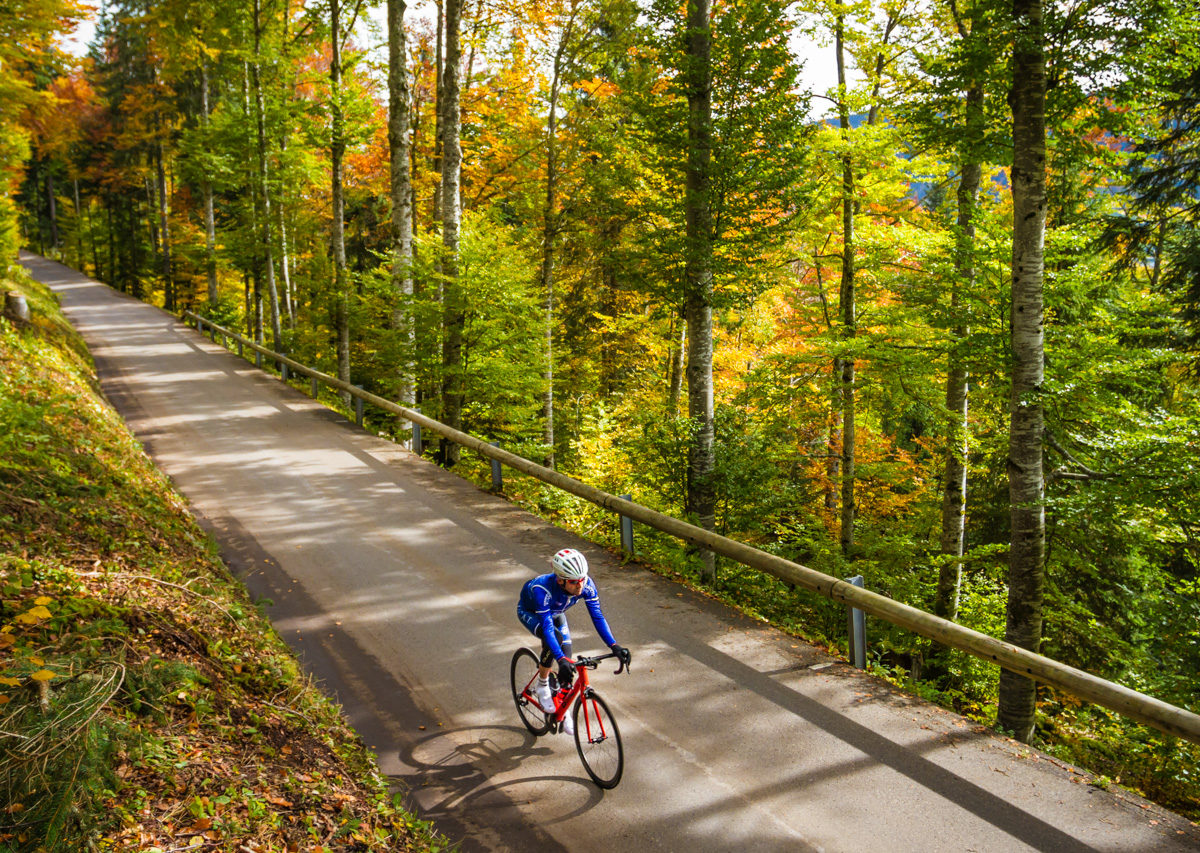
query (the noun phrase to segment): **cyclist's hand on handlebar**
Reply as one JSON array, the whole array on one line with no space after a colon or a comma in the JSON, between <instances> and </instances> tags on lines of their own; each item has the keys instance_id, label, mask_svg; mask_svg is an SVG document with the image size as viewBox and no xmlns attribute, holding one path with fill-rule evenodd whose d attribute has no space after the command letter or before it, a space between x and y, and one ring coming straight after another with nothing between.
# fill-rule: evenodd
<instances>
[{"instance_id":1,"label":"cyclist's hand on handlebar","mask_svg":"<svg viewBox=\"0 0 1200 853\"><path fill-rule=\"evenodd\" d=\"M618 644L612 644L611 649L621 663L623 668L628 668L631 662L631 653L629 649Z\"/></svg>"}]
</instances>

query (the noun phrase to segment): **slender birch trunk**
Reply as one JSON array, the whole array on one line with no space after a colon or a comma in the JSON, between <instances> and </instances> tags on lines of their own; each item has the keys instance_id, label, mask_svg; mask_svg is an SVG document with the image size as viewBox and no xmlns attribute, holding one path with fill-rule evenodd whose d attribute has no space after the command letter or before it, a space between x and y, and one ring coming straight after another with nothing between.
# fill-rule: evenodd
<instances>
[{"instance_id":1,"label":"slender birch trunk","mask_svg":"<svg viewBox=\"0 0 1200 853\"><path fill-rule=\"evenodd\" d=\"M840 358L841 374L841 506L840 543L843 554L848 556L853 549L856 512L855 489L856 465L856 363L854 357ZM843 241L839 298L839 309L842 340L849 342L856 338L855 247L855 180L852 155L847 151L842 158L842 232ZM844 16L837 16L835 33L839 99L839 121L844 145L849 146L850 125L847 97L844 43Z\"/></svg>"},{"instance_id":2,"label":"slender birch trunk","mask_svg":"<svg viewBox=\"0 0 1200 853\"><path fill-rule=\"evenodd\" d=\"M947 418L940 552L945 559L940 568L934 603L934 613L950 620L957 620L960 596L962 563L964 548L967 489L969 378L964 356L952 346L948 358L945 401ZM963 160L957 195L957 244L955 256L955 277L950 296L950 314L957 318L962 318L964 295L974 288L976 277L974 260L976 227L975 218L982 177L982 165L969 154ZM982 116L983 92L977 86L967 92L967 127L975 127ZM957 319L951 335L955 343L967 338L970 329L961 319Z\"/></svg>"},{"instance_id":3,"label":"slender birch trunk","mask_svg":"<svg viewBox=\"0 0 1200 853\"><path fill-rule=\"evenodd\" d=\"M555 459L554 399L554 351L553 347L555 302L554 297L556 249L558 226L558 168L557 109L564 56L573 34L576 7L572 6L570 16L562 34L553 61L547 121L546 175L545 202L543 213L543 237L540 283L544 299L545 323L545 365L543 373L545 388L542 413L544 426L543 441L547 451L542 464L553 470Z\"/></svg>"},{"instance_id":4,"label":"slender birch trunk","mask_svg":"<svg viewBox=\"0 0 1200 853\"><path fill-rule=\"evenodd\" d=\"M262 28L260 0L254 0L253 8L254 20L254 61L251 67L251 72L255 106L257 177L261 206L259 213L260 256L266 286L272 338L272 350L282 353L283 349L281 330L279 298L275 273L273 254L273 239L271 231L272 210L268 168L268 157L265 121L265 107L261 76L261 50Z\"/></svg>"},{"instance_id":5,"label":"slender birch trunk","mask_svg":"<svg viewBox=\"0 0 1200 853\"><path fill-rule=\"evenodd\" d=\"M172 313L175 309L175 291L171 250L168 198L165 169L163 145L160 137L155 146L155 153L160 237L162 245L160 261L164 290L164 309Z\"/></svg>"},{"instance_id":6,"label":"slender birch trunk","mask_svg":"<svg viewBox=\"0 0 1200 853\"><path fill-rule=\"evenodd\" d=\"M331 241L334 264L334 317L338 378L345 382L350 383L350 346L348 274L345 247L343 164L345 148L344 118L341 103L341 38L339 0L330 0L331 44L330 76L332 229ZM344 404L349 405L351 398L347 392L339 392Z\"/></svg>"},{"instance_id":7,"label":"slender birch trunk","mask_svg":"<svg viewBox=\"0 0 1200 853\"><path fill-rule=\"evenodd\" d=\"M58 249L60 240L57 212L56 195L52 169L46 160L46 191L51 234L51 248L52 252Z\"/></svg>"},{"instance_id":8,"label":"slender birch trunk","mask_svg":"<svg viewBox=\"0 0 1200 853\"><path fill-rule=\"evenodd\" d=\"M83 226L78 179L74 178L72 182L73 201L75 225L74 229L75 235L76 257L80 270L86 272L86 261L83 248Z\"/></svg>"},{"instance_id":9,"label":"slender birch trunk","mask_svg":"<svg viewBox=\"0 0 1200 853\"><path fill-rule=\"evenodd\" d=\"M207 285L207 300L210 307L215 307L219 299L215 247L216 240L215 233L214 205L212 183L206 172L202 185L205 232L205 265ZM207 60L202 57L200 64L201 100L201 113L200 118L203 134L206 139L208 135L210 111L210 84Z\"/></svg>"},{"instance_id":10,"label":"slender birch trunk","mask_svg":"<svg viewBox=\"0 0 1200 853\"><path fill-rule=\"evenodd\" d=\"M413 250L410 118L411 96L407 66L407 51L404 25L406 6L404 0L388 0L389 68L389 132L393 254L392 269L392 286L397 300L391 316L391 327L399 334L402 356L398 367L399 397L402 405L413 406L416 399L412 353L413 341L413 321L411 307L413 292Z\"/></svg>"},{"instance_id":11,"label":"slender birch trunk","mask_svg":"<svg viewBox=\"0 0 1200 853\"><path fill-rule=\"evenodd\" d=\"M668 391L666 403L666 412L668 417L673 418L678 417L682 389L687 341L687 329L685 319L681 316L672 317L670 333L670 348L668 356L667 374L668 378Z\"/></svg>"}]
</instances>

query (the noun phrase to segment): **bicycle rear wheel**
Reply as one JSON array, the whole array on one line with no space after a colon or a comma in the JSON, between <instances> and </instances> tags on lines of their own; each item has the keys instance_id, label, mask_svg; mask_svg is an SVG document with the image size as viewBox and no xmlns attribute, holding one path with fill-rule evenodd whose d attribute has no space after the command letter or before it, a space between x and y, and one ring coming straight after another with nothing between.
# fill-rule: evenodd
<instances>
[{"instance_id":1,"label":"bicycle rear wheel","mask_svg":"<svg viewBox=\"0 0 1200 853\"><path fill-rule=\"evenodd\" d=\"M538 736L545 734L549 727L544 713L532 696L532 683L536 677L539 664L538 658L530 649L522 648L513 653L510 669L511 692L522 722L530 732Z\"/></svg>"},{"instance_id":2,"label":"bicycle rear wheel","mask_svg":"<svg viewBox=\"0 0 1200 853\"><path fill-rule=\"evenodd\" d=\"M623 746L616 721L604 700L594 693L590 692L578 700L573 709L576 746L583 765L591 778L600 788L613 789L620 781L623 770Z\"/></svg>"}]
</instances>

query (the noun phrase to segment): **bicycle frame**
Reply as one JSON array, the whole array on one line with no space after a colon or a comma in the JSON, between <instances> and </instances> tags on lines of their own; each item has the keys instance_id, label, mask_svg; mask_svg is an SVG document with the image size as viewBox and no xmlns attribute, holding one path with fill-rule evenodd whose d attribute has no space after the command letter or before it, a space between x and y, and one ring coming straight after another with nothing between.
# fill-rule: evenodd
<instances>
[{"instance_id":1,"label":"bicycle frame","mask_svg":"<svg viewBox=\"0 0 1200 853\"><path fill-rule=\"evenodd\" d=\"M597 667L600 661L614 657L614 653L596 657L579 656L574 663L576 675L573 686L564 694L561 689L553 693L555 708L554 714L545 714L548 718L553 717L555 726L559 726L572 707L577 698L586 698L591 692L588 670ZM532 689L536 675L526 684L522 693L534 707L539 707ZM592 741L590 715L588 719L588 740ZM607 736L603 730L598 734L601 738ZM621 672L624 668L623 663L616 672Z\"/></svg>"}]
</instances>

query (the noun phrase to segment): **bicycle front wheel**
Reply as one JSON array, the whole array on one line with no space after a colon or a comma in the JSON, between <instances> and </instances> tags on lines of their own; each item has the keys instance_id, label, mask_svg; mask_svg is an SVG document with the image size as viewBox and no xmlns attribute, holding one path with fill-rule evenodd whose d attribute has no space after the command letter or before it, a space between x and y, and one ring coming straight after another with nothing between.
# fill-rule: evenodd
<instances>
[{"instance_id":1,"label":"bicycle front wheel","mask_svg":"<svg viewBox=\"0 0 1200 853\"><path fill-rule=\"evenodd\" d=\"M613 789L620 781L623 770L623 746L616 721L604 700L593 692L578 699L573 709L576 746L583 765L591 778L600 788Z\"/></svg>"},{"instance_id":2,"label":"bicycle front wheel","mask_svg":"<svg viewBox=\"0 0 1200 853\"><path fill-rule=\"evenodd\" d=\"M536 736L544 735L549 727L545 715L532 696L532 684L537 675L539 664L538 658L529 648L521 648L513 654L510 669L511 690L513 698L522 721L528 730Z\"/></svg>"}]
</instances>

